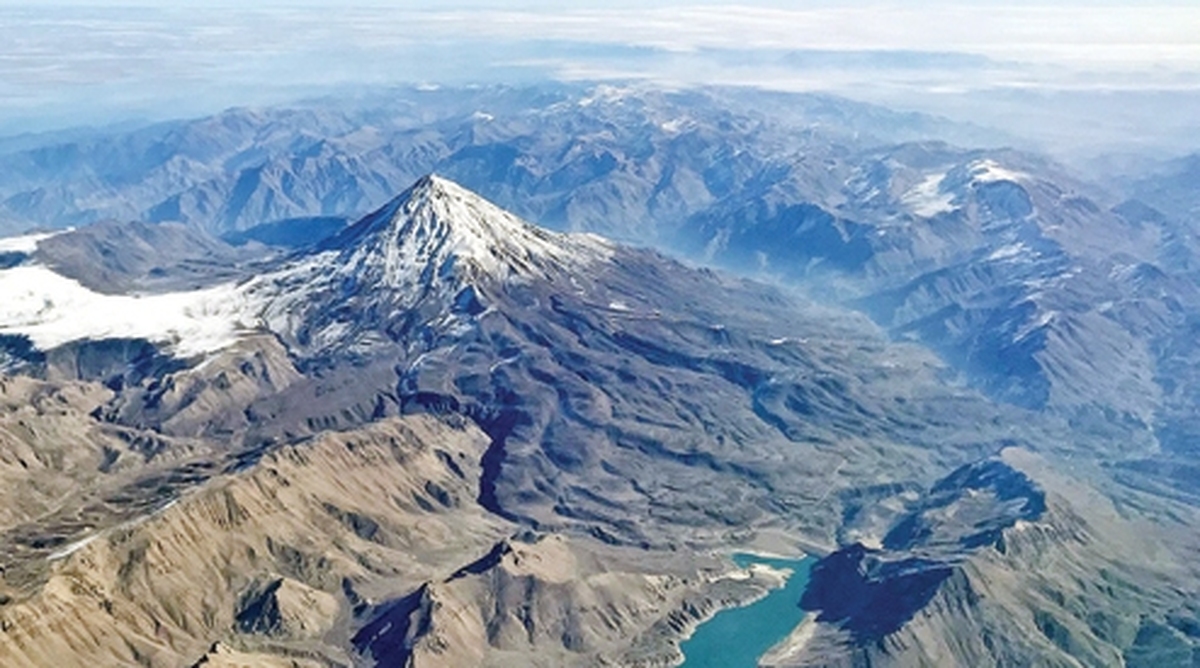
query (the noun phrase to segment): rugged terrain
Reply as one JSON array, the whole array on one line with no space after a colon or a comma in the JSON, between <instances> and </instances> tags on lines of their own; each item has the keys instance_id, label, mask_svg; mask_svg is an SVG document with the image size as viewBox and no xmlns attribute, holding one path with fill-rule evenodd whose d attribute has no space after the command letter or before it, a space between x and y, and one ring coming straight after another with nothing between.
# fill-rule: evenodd
<instances>
[{"instance_id":1,"label":"rugged terrain","mask_svg":"<svg viewBox=\"0 0 1200 668\"><path fill-rule=\"evenodd\" d=\"M1042 156L996 148L961 149L945 142L987 147L996 135L918 114L903 114L835 98L713 89L667 91L635 86L544 86L391 91L352 100L326 99L275 109L235 109L216 116L9 150L0 157L0 218L12 229L79 224L112 217L181 222L240 243L256 240L293 249L316 244L358 216L376 209L423 173L436 171L545 226L591 232L685 254L691 259L790 285L823 302L859 309L897 339L915 340L933 349L970 384L999 400L1038 410L1049 408L1085 421L1114 412L1165 434L1190 433L1187 403L1196 392L1178 340L1189 335L1188 310L1196 305L1194 211L1189 202L1187 159L1117 190L1084 183ZM205 260L188 257L179 281ZM263 250L241 249L243 265Z\"/></svg>"},{"instance_id":2,"label":"rugged terrain","mask_svg":"<svg viewBox=\"0 0 1200 668\"><path fill-rule=\"evenodd\" d=\"M750 597L770 583L716 579L704 573L720 564L700 558L641 557L583 539L525 534L477 505L480 459L488 439L474 427L415 416L387 420L363 429L323 435L304 444L273 451L247 469L239 465L204 469L174 500L130 521L94 528L84 537L40 554L46 566L9 595L0 616L5 633L0 648L5 665L83 665L98 661L124 665L273 665L349 666L375 658L386 664L445 665L449 662L594 665L603 656L617 658L631 651L629 639L644 636L636 662L663 666L673 655L671 632L655 630L656 623L688 627L705 609ZM479 606L475 626L459 617L470 606ZM484 603L511 590L505 607Z\"/></svg>"},{"instance_id":3,"label":"rugged terrain","mask_svg":"<svg viewBox=\"0 0 1200 668\"><path fill-rule=\"evenodd\" d=\"M721 554L755 544L822 555L802 604L811 619L764 660L772 665L1161 665L1197 651L1196 492L1189 473L1191 238L1181 222L1132 203L1118 204L1032 155L853 139L854 118L805 136L744 109L725 115L690 97L631 97L608 88L585 100L552 96L537 115L509 92L490 100L514 116L473 117L472 150L440 162L556 224L674 242L695 257L818 292L827 304L585 234L562 234L533 226L441 176L425 177L351 226L314 220L276 224L267 235L213 240L206 231L246 230L250 220L350 212L376 196L210 216L235 201L282 200L255 180L234 198L218 174L201 200L220 206L171 210L190 224L107 224L1 242L5 494L0 654L16 665L72 664L94 656L147 665L393 665L671 665L680 659L675 643L716 608L747 601L778 583L761 573L739 573ZM593 137L604 153L526 146L507 160L528 167L528 155L560 155L558 166L490 171L505 161L479 148L494 131L518 145L534 134L533 116L580 123L546 139ZM229 129L237 145L295 149L245 114L230 112L216 128L185 126L195 140L216 141ZM676 127L654 114L687 107L714 114ZM642 154L619 128L651 124L658 128ZM763 153L716 159L738 133ZM735 172L687 174L688 161ZM301 114L294 123L355 123ZM137 174L128 187L159 191ZM405 141L436 141L414 129Z\"/></svg>"},{"instance_id":4,"label":"rugged terrain","mask_svg":"<svg viewBox=\"0 0 1200 668\"><path fill-rule=\"evenodd\" d=\"M63 402L78 431L144 434L157 448L144 456L101 451L126 467L64 466L53 471L68 489L32 511L8 535L6 653L31 665L89 655L165 666L193 660L233 661L239 653L296 657L320 666L379 660L579 663L668 664L679 656L671 642L718 607L752 597L770 582L713 577L731 566L707 556L710 548L752 540L757 529L787 529L793 543L832 544L836 507L824 503L857 474L887 478L873 452L886 441L913 453L909 475L991 451L996 445L921 427L920 417L954 403L959 421L990 408L978 397L939 386L932 358L886 345L863 320L807 306L770 289L683 267L651 252L630 250L590 236L563 236L534 228L442 178L424 178L393 202L307 253L281 259L232 288L204 287L186 294L222 293L234 310L202 311L132 262L105 274L72 274L72 299L108 303L119 280L141 281L163 305L185 304L177 314L159 313L171 327L140 343L103 344L111 322L65 322L38 302L8 330L12 369L45 379L13 381L49 393L77 387ZM94 248L95 235L46 239L8 279L55 256L60 264L88 253L50 255L42 246ZM237 319L232 335L184 348L177 337L220 315ZM515 587L512 613L480 603ZM480 610L443 619L438 609Z\"/></svg>"},{"instance_id":5,"label":"rugged terrain","mask_svg":"<svg viewBox=\"0 0 1200 668\"><path fill-rule=\"evenodd\" d=\"M232 109L212 117L157 124L135 130L49 138L43 145L0 150L0 231L16 233L27 227L80 225L106 219L181 221L210 232L296 244L317 240L305 237L378 208L424 173L440 172L525 217L555 228L593 231L641 242L660 235L718 200L755 185L808 152L841 163L860 147L923 139L994 143L994 133L919 114L905 114L833 97L718 89L665 91L642 87L543 85L524 88L494 87L395 89L357 98L318 99L280 109Z\"/></svg>"}]
</instances>

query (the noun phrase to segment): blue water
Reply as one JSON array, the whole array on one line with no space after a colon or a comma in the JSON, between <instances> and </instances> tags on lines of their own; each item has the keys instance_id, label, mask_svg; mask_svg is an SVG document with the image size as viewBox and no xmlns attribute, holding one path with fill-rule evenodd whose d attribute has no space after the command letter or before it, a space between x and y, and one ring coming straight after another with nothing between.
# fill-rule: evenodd
<instances>
[{"instance_id":1,"label":"blue water","mask_svg":"<svg viewBox=\"0 0 1200 668\"><path fill-rule=\"evenodd\" d=\"M746 554L734 554L733 561L743 569L754 563L764 564L779 569L789 569L793 572L783 587L770 591L767 596L747 606L723 610L697 628L692 637L680 644L685 659L682 668L755 668L759 657L784 638L800 623L805 613L799 608L798 604L808 582L810 569L815 560L810 558L799 560L775 559Z\"/></svg>"}]
</instances>

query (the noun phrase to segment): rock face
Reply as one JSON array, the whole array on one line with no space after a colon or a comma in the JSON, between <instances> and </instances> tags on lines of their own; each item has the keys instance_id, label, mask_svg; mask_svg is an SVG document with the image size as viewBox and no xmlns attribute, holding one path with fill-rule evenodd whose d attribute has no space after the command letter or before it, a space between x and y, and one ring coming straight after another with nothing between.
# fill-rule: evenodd
<instances>
[{"instance_id":1,"label":"rock face","mask_svg":"<svg viewBox=\"0 0 1200 668\"><path fill-rule=\"evenodd\" d=\"M326 664L317 661L287 657L274 656L260 653L252 653L239 651L221 643L214 643L210 651L196 663L192 664L192 668L320 668Z\"/></svg>"},{"instance_id":2,"label":"rock face","mask_svg":"<svg viewBox=\"0 0 1200 668\"><path fill-rule=\"evenodd\" d=\"M944 590L956 586L956 565L965 555L984 546L1005 550L1004 531L1019 524L1040 521L1046 511L1045 493L1021 473L997 458L965 466L933 486L926 495L895 523L883 539L881 549L871 549L857 542L828 556L813 567L810 584L800 605L819 614L816 621L833 625L848 633L853 643L866 646L894 635L929 608L932 601ZM967 599L977 596L968 590Z\"/></svg>"},{"instance_id":3,"label":"rock face","mask_svg":"<svg viewBox=\"0 0 1200 668\"><path fill-rule=\"evenodd\" d=\"M147 383L132 383L103 410L110 421L151 427L168 434L238 439L254 429L264 416L245 410L249 405L272 398L303 382L304 378L288 355L287 349L273 336L260 335L247 338L216 355L201 367L175 368Z\"/></svg>"},{"instance_id":4,"label":"rock face","mask_svg":"<svg viewBox=\"0 0 1200 668\"><path fill-rule=\"evenodd\" d=\"M1154 173L1135 179L1130 183L1124 184L1124 189L1135 198L1132 203L1150 207L1149 212L1159 212L1181 223L1194 223L1200 216L1200 200L1197 196L1194 185L1200 172L1200 155L1193 154L1172 161L1159 167Z\"/></svg>"},{"instance_id":5,"label":"rock face","mask_svg":"<svg viewBox=\"0 0 1200 668\"><path fill-rule=\"evenodd\" d=\"M315 589L290 578L280 577L254 584L242 597L235 618L235 625L240 632L293 639L319 638L332 628L339 610L339 600L332 595ZM377 525L369 521L360 521L361 526L373 528Z\"/></svg>"},{"instance_id":6,"label":"rock face","mask_svg":"<svg viewBox=\"0 0 1200 668\"><path fill-rule=\"evenodd\" d=\"M34 259L98 292L117 294L134 291L151 292L199 288L249 276L256 261L265 259L266 249L250 246L235 248L192 228L176 223L153 224L141 222L120 223L107 221L52 236L38 244Z\"/></svg>"},{"instance_id":7,"label":"rock face","mask_svg":"<svg viewBox=\"0 0 1200 668\"><path fill-rule=\"evenodd\" d=\"M0 548L4 561L4 579L0 597L12 598L41 577L48 557L68 549L83 531L102 523L134 517L165 501L151 489L118 490L141 478L156 478L165 470L186 467L186 462L208 451L207 443L169 437L153 431L126 427L96 420L93 414L113 396L111 390L95 384L74 382L54 383L23 377L0 378L0 528L3 532ZM170 489L169 481L163 480L163 493Z\"/></svg>"}]
</instances>

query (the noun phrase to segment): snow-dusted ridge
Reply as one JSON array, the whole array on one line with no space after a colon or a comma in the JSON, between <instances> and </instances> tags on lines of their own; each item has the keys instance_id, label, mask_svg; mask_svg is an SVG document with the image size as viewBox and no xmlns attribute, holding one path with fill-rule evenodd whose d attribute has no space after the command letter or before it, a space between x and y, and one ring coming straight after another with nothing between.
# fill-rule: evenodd
<instances>
[{"instance_id":1,"label":"snow-dusted ridge","mask_svg":"<svg viewBox=\"0 0 1200 668\"><path fill-rule=\"evenodd\" d=\"M973 181L977 183L990 183L1004 181L1019 183L1027 180L1031 177L1025 173L1005 168L995 161L990 159L980 159L966 166Z\"/></svg>"},{"instance_id":2,"label":"snow-dusted ridge","mask_svg":"<svg viewBox=\"0 0 1200 668\"><path fill-rule=\"evenodd\" d=\"M996 183L1000 182L1023 183L1033 179L1029 174L1004 167L994 160L988 159L978 159L949 171L942 171L925 174L920 182L910 188L899 197L899 202L910 212L921 217L930 218L959 209L961 204L960 191L964 186Z\"/></svg>"}]
</instances>

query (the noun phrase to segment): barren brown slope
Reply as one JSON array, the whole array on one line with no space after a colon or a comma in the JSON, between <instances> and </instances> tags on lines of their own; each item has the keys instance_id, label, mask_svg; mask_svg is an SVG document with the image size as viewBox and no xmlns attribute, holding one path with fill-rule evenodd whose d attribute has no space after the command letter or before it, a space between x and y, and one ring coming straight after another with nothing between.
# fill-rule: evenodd
<instances>
[{"instance_id":1,"label":"barren brown slope","mask_svg":"<svg viewBox=\"0 0 1200 668\"><path fill-rule=\"evenodd\" d=\"M326 666L467 663L485 665L669 665L679 658L675 641L716 608L746 601L778 583L762 576L728 578L728 565L713 557L644 553L637 549L610 547L585 537L513 535L518 529L477 506L480 459L489 439L475 427L425 416L387 419L356 431L326 433L306 443L273 450L243 470L215 475L151 514L90 535L41 558L46 561L45 579L0 607L0 666L147 665L281 665ZM412 614L427 616L414 625L400 624ZM423 601L419 609L406 610L409 601Z\"/></svg>"},{"instance_id":2,"label":"barren brown slope","mask_svg":"<svg viewBox=\"0 0 1200 668\"><path fill-rule=\"evenodd\" d=\"M426 583L407 596L382 606L352 640L366 657L383 666L404 665L422 668L445 666L537 666L546 668L572 666L676 666L682 659L677 642L719 609L744 604L783 584L782 574L765 569L733 570L714 557L615 548L584 537L527 534L499 542L487 555L442 580Z\"/></svg>"},{"instance_id":3,"label":"barren brown slope","mask_svg":"<svg viewBox=\"0 0 1200 668\"><path fill-rule=\"evenodd\" d=\"M302 605L286 601L278 642L300 644L304 650L331 663L347 663L349 658L321 641L347 626L348 609L359 596L387 596L393 588L401 592L469 555L482 553L509 528L473 507L478 460L486 441L478 431L451 427L430 418L417 417L377 424L359 432L325 435L310 444L271 453L253 470L219 477L156 514L103 532L56 560L44 585L29 597L0 608L0 623L7 631L0 639L0 663L13 666L80 665L100 663L183 666L198 660L215 641L236 634L240 602L264 582L282 581L293 599L312 599ZM254 632L253 621L241 625Z\"/></svg>"}]
</instances>

